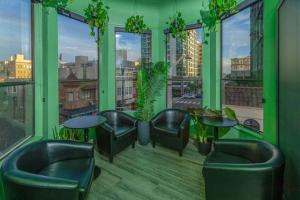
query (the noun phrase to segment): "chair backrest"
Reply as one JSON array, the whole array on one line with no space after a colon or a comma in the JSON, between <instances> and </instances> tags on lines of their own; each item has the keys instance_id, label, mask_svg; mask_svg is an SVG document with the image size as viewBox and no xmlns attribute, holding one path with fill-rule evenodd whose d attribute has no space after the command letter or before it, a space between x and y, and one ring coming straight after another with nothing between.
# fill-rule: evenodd
<instances>
[{"instance_id":1,"label":"chair backrest","mask_svg":"<svg viewBox=\"0 0 300 200\"><path fill-rule=\"evenodd\" d=\"M177 124L182 122L186 114L187 113L182 110L176 109L168 109L162 112L162 113L164 117L163 117L166 122L169 123L175 123Z\"/></svg>"},{"instance_id":2,"label":"chair backrest","mask_svg":"<svg viewBox=\"0 0 300 200\"><path fill-rule=\"evenodd\" d=\"M106 118L108 120L105 122L112 126L114 126L120 123L120 118L121 112L113 110L109 110L101 112L98 114Z\"/></svg>"},{"instance_id":3,"label":"chair backrest","mask_svg":"<svg viewBox=\"0 0 300 200\"><path fill-rule=\"evenodd\" d=\"M30 145L28 145L23 148L17 150L7 158L3 164L2 169L3 171L7 171L12 169L16 169L30 173L37 173L46 166L48 165L49 161L48 162L47 144L44 142L38 142Z\"/></svg>"}]
</instances>

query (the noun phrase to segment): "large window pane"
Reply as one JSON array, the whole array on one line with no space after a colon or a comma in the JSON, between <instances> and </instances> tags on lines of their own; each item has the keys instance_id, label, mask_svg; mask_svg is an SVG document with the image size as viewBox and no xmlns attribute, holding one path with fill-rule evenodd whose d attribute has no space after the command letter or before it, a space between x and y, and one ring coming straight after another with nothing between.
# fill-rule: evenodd
<instances>
[{"instance_id":1,"label":"large window pane","mask_svg":"<svg viewBox=\"0 0 300 200\"><path fill-rule=\"evenodd\" d=\"M31 0L4 0L0 2L0 83L0 139L0 156L16 144L34 133L34 120L33 107L34 99L32 77L31 39Z\"/></svg>"},{"instance_id":2,"label":"large window pane","mask_svg":"<svg viewBox=\"0 0 300 200\"><path fill-rule=\"evenodd\" d=\"M60 61L59 70L59 119L61 124L67 119L83 115L95 114L98 110L98 50L97 45L92 37L89 36L89 26L85 23L59 14L58 22L59 42L59 63Z\"/></svg>"},{"instance_id":3,"label":"large window pane","mask_svg":"<svg viewBox=\"0 0 300 200\"><path fill-rule=\"evenodd\" d=\"M136 100L136 80L137 71L140 65L144 63L151 63L151 34L142 34L142 35L124 32L116 32L116 109L121 111L130 110L135 110L136 106L135 104Z\"/></svg>"},{"instance_id":4,"label":"large window pane","mask_svg":"<svg viewBox=\"0 0 300 200\"><path fill-rule=\"evenodd\" d=\"M241 124L258 131L263 131L263 60L263 5L261 1L224 20L222 24L222 101L223 107L227 106L233 109L236 113Z\"/></svg>"},{"instance_id":5,"label":"large window pane","mask_svg":"<svg viewBox=\"0 0 300 200\"><path fill-rule=\"evenodd\" d=\"M195 29L187 30L188 34L188 37L186 41L182 41L178 39L173 38L171 34L167 34L167 59L170 63L171 67L168 80L167 93L167 103L168 108L175 108L184 109L194 107L202 107L202 80L201 76L202 62L202 42L201 35L202 31L199 27L199 29Z\"/></svg>"}]
</instances>

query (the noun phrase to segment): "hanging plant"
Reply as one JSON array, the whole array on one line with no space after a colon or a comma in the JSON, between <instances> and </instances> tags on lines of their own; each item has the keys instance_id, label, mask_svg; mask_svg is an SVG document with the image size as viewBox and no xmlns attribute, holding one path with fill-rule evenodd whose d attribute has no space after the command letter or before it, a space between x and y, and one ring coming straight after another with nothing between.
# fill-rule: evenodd
<instances>
[{"instance_id":1,"label":"hanging plant","mask_svg":"<svg viewBox=\"0 0 300 200\"><path fill-rule=\"evenodd\" d=\"M57 9L55 10L61 9L65 9L66 6L74 1L75 0L43 0L42 3L43 6L47 7L51 7Z\"/></svg>"},{"instance_id":2,"label":"hanging plant","mask_svg":"<svg viewBox=\"0 0 300 200\"><path fill-rule=\"evenodd\" d=\"M212 32L216 32L216 26L221 23L222 18L226 17L235 13L236 13L236 10L237 0L210 0L208 7L208 10L200 10L200 13L201 19L198 20L198 23L201 24L204 32L204 43L208 43L207 39L206 39L210 34L208 33Z\"/></svg>"},{"instance_id":3,"label":"hanging plant","mask_svg":"<svg viewBox=\"0 0 300 200\"><path fill-rule=\"evenodd\" d=\"M188 35L187 31L186 30L186 25L185 21L182 17L182 16L181 12L177 12L173 17L170 17L168 22L166 24L170 27L168 28L170 32L172 37L174 38L178 38L184 41L185 41Z\"/></svg>"},{"instance_id":4,"label":"hanging plant","mask_svg":"<svg viewBox=\"0 0 300 200\"><path fill-rule=\"evenodd\" d=\"M104 5L103 1L101 0L90 0L92 1L88 6L88 8L84 9L84 15L86 19L86 21L90 27L90 35L95 38L95 40L97 43L98 45L100 42L100 38L98 37L97 30L99 30L102 36L105 32L108 24L109 18L108 13L109 7Z\"/></svg>"},{"instance_id":5,"label":"hanging plant","mask_svg":"<svg viewBox=\"0 0 300 200\"><path fill-rule=\"evenodd\" d=\"M126 32L141 34L145 32L143 31L150 30L148 26L144 23L144 17L140 15L135 15L137 16L132 16L128 18L126 22L125 27Z\"/></svg>"}]
</instances>

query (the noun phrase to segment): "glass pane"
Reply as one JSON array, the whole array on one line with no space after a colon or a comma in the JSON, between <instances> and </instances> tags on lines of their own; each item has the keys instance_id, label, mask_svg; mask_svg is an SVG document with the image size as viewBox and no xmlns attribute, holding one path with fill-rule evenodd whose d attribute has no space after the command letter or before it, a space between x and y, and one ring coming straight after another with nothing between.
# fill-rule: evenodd
<instances>
[{"instance_id":1,"label":"glass pane","mask_svg":"<svg viewBox=\"0 0 300 200\"><path fill-rule=\"evenodd\" d=\"M97 45L94 40L89 34L89 26L85 23L78 21L74 19L59 15L58 20L59 51L59 112L60 114L59 119L61 124L68 119L83 115L95 114L98 110L99 101L98 98L98 50Z\"/></svg>"},{"instance_id":2,"label":"glass pane","mask_svg":"<svg viewBox=\"0 0 300 200\"><path fill-rule=\"evenodd\" d=\"M222 80L222 99L223 107L227 106L231 108L235 111L240 122L242 124L257 131L263 131L263 106L262 102L263 96L263 26L263 15L262 2L260 2L246 9L223 21L222 30Z\"/></svg>"},{"instance_id":3,"label":"glass pane","mask_svg":"<svg viewBox=\"0 0 300 200\"><path fill-rule=\"evenodd\" d=\"M0 155L1 155L14 145L19 142L23 139L33 134L34 132L34 119L33 104L34 100L33 93L33 85L20 85L17 86L0 87L0 125L1 129L0 134Z\"/></svg>"},{"instance_id":4,"label":"glass pane","mask_svg":"<svg viewBox=\"0 0 300 200\"><path fill-rule=\"evenodd\" d=\"M168 108L174 108L183 109L202 106L202 77L201 73L202 65L202 29L190 29L192 30L187 30L188 34L187 40L183 42L178 39L174 39L169 33L167 36L167 59L171 65L168 82L167 91L167 103Z\"/></svg>"},{"instance_id":5,"label":"glass pane","mask_svg":"<svg viewBox=\"0 0 300 200\"><path fill-rule=\"evenodd\" d=\"M136 98L136 79L137 71L139 67L142 63L151 63L151 34L145 34L141 35L137 34L122 32L116 32L116 94L116 109L121 111L130 110L135 110L136 106L135 104Z\"/></svg>"},{"instance_id":6,"label":"glass pane","mask_svg":"<svg viewBox=\"0 0 300 200\"><path fill-rule=\"evenodd\" d=\"M1 0L0 3L0 70L0 82L5 82L31 80L32 78L31 46L31 0Z\"/></svg>"}]
</instances>

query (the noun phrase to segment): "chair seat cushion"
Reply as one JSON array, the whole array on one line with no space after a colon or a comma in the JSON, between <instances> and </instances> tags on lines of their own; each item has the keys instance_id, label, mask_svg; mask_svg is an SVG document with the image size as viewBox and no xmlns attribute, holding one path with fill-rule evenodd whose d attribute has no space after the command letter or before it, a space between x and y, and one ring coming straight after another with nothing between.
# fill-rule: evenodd
<instances>
[{"instance_id":1,"label":"chair seat cushion","mask_svg":"<svg viewBox=\"0 0 300 200\"><path fill-rule=\"evenodd\" d=\"M156 124L154 128L160 131L168 133L173 135L177 135L179 133L180 125L181 124L173 123L159 123L157 124Z\"/></svg>"},{"instance_id":2,"label":"chair seat cushion","mask_svg":"<svg viewBox=\"0 0 300 200\"><path fill-rule=\"evenodd\" d=\"M125 136L134 132L136 128L132 126L117 126L119 127L114 127L114 131L115 139L120 139Z\"/></svg>"},{"instance_id":3,"label":"chair seat cushion","mask_svg":"<svg viewBox=\"0 0 300 200\"><path fill-rule=\"evenodd\" d=\"M219 152L213 152L207 157L206 162L211 163L226 163L239 164L243 164L252 163L251 161L245 158L238 156L230 154Z\"/></svg>"},{"instance_id":4,"label":"chair seat cushion","mask_svg":"<svg viewBox=\"0 0 300 200\"><path fill-rule=\"evenodd\" d=\"M74 180L78 181L79 185L80 192L82 193L86 193L91 183L93 176L94 163L94 159L89 158L85 158L83 159L69 160L59 161L51 164L46 167L39 172L38 174L46 176L62 178L67 179Z\"/></svg>"}]
</instances>

